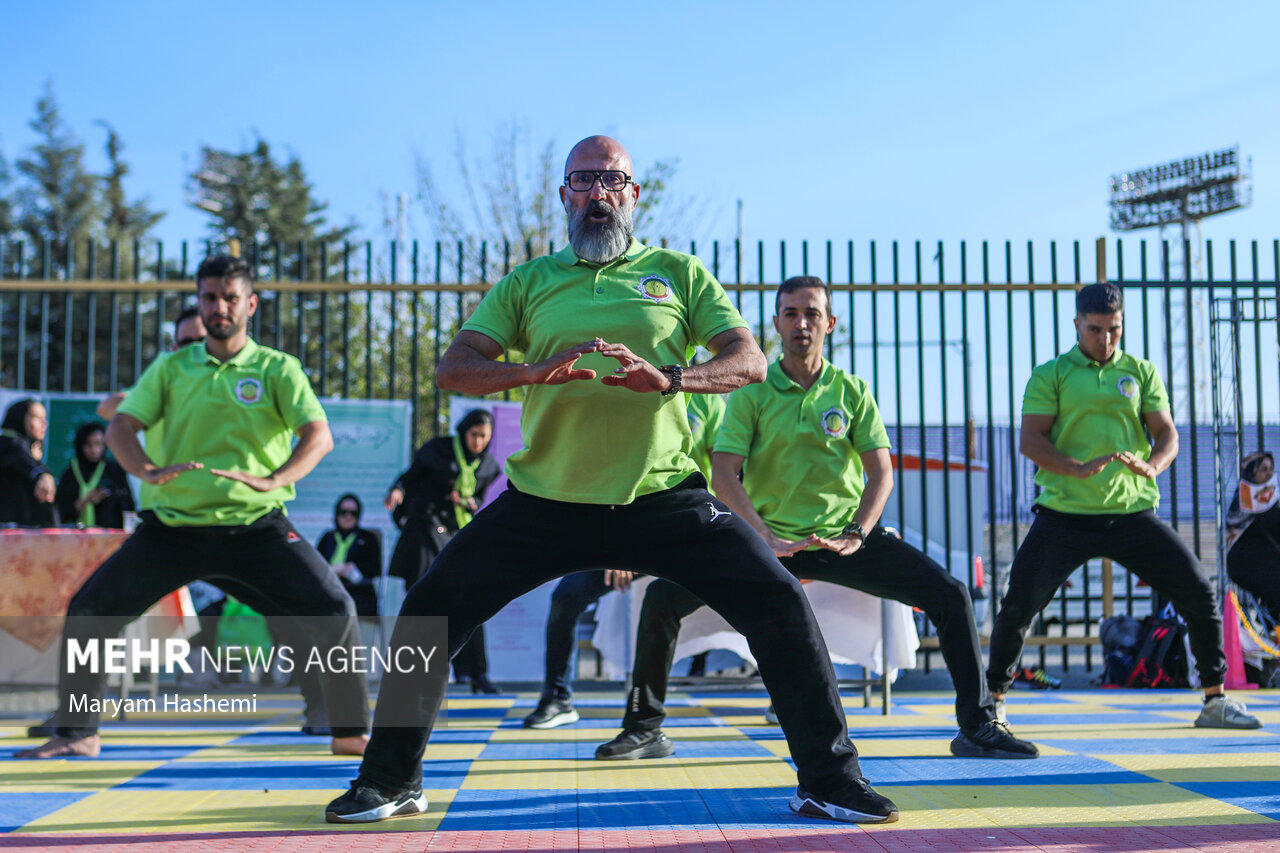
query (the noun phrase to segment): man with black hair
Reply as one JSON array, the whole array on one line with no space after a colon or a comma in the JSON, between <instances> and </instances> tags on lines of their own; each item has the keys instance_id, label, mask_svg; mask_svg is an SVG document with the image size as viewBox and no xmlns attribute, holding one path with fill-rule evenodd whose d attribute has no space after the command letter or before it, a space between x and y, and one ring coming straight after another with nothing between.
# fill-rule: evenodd
<instances>
[{"instance_id":1,"label":"man with black hair","mask_svg":"<svg viewBox=\"0 0 1280 853\"><path fill-rule=\"evenodd\" d=\"M894 486L889 440L867 382L834 366L822 356L826 339L836 326L827 283L813 276L797 276L782 283L776 295L774 323L784 352L770 367L765 381L731 393L713 455L713 482L718 496L759 534L787 570L800 579L825 581L920 608L937 627L940 648L956 689L955 709L961 728L949 745L957 757L1031 759L1039 755L1035 745L1017 738L996 717L993 701L986 689L978 634L968 589L942 567L877 523ZM668 678L682 621L704 604L697 595L670 581L657 580L647 588L637 631L634 674L621 734L595 751L600 760L652 758L673 754L676 745L661 731Z\"/></svg>"},{"instance_id":2,"label":"man with black hair","mask_svg":"<svg viewBox=\"0 0 1280 853\"><path fill-rule=\"evenodd\" d=\"M207 579L226 587L260 613L291 617L315 649L355 646L359 637L354 605L325 561L285 518L284 504L294 497L294 487L334 446L325 415L297 359L250 340L246 328L259 303L247 262L217 254L206 259L197 270L198 306L209 338L156 359L129 393L107 429L107 441L122 467L156 489L141 526L83 585L70 602L63 638L57 733L47 744L18 753L18 757L96 756L101 748L97 731L107 674L90 666L68 666L71 643L83 648L114 636L161 597L195 579ZM331 749L336 754L362 754L368 737L367 687L362 673L326 670L320 674L333 721ZM136 434L163 419L165 427L158 465L141 447ZM298 658L309 662L308 648Z\"/></svg>"},{"instance_id":3,"label":"man with black hair","mask_svg":"<svg viewBox=\"0 0 1280 853\"><path fill-rule=\"evenodd\" d=\"M1246 729L1262 726L1239 701L1226 696L1222 624L1215 588L1196 558L1177 533L1155 515L1160 493L1155 478L1172 464L1180 447L1164 384L1152 363L1119 349L1123 328L1122 290L1111 282L1087 285L1077 292L1075 326L1078 343L1070 351L1034 368L1023 398L1020 451L1037 466L1036 482L1041 490L1034 507L1036 518L1018 550L1010 570L1009 587L995 620L990 643L987 683L1001 713L1031 623L1074 569L1091 559L1111 557L1172 602L1185 620L1205 699L1195 726Z\"/></svg>"},{"instance_id":4,"label":"man with black hair","mask_svg":"<svg viewBox=\"0 0 1280 853\"><path fill-rule=\"evenodd\" d=\"M723 289L696 257L643 245L632 237L632 216L639 193L628 152L614 139L593 135L571 150L560 195L567 215L570 247L517 267L489 292L455 339L437 369L439 387L475 396L526 386L521 426L525 447L506 460L510 487L458 533L407 595L391 643L412 645L419 639L415 619L447 616L449 654L456 653L476 626L529 589L573 571L615 567L669 577L694 591L747 637L766 683L775 690L777 709L800 784L789 804L800 815L853 822L894 822L898 809L863 778L846 723L826 647L802 590L748 525L710 494L690 455L692 442L682 393L719 394L764 379L767 361ZM425 812L421 760L443 696L423 675L388 672L381 684L374 731L357 780L325 809L330 822L367 822ZM422 711L416 726L390 726L387 707L389 701ZM702 363L686 366L700 343L714 355ZM529 363L499 361L506 350L521 351Z\"/></svg>"}]
</instances>

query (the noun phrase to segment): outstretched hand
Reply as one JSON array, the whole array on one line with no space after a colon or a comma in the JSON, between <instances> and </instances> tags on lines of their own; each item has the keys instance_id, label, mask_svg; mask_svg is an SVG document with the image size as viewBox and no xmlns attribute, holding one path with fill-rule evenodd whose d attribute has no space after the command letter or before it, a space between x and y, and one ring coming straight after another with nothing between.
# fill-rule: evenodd
<instances>
[{"instance_id":1,"label":"outstretched hand","mask_svg":"<svg viewBox=\"0 0 1280 853\"><path fill-rule=\"evenodd\" d=\"M277 487L273 478L254 475L238 471L218 469L210 469L211 474L240 482L259 492L269 492Z\"/></svg>"},{"instance_id":2,"label":"outstretched hand","mask_svg":"<svg viewBox=\"0 0 1280 853\"><path fill-rule=\"evenodd\" d=\"M603 342L598 338L577 345L554 355L543 361L529 366L529 384L560 385L571 381L595 379L596 374L595 370L574 368L574 364L581 356L598 350Z\"/></svg>"},{"instance_id":3,"label":"outstretched hand","mask_svg":"<svg viewBox=\"0 0 1280 853\"><path fill-rule=\"evenodd\" d=\"M189 471L202 469L204 467L202 463L191 461L190 462L180 463L155 469L145 473L139 478L151 485L161 485L166 484L180 475Z\"/></svg>"},{"instance_id":4,"label":"outstretched hand","mask_svg":"<svg viewBox=\"0 0 1280 853\"><path fill-rule=\"evenodd\" d=\"M1140 476L1153 479L1157 476L1157 472L1153 466L1147 461L1130 452L1126 451L1117 454L1116 459L1127 467L1134 473Z\"/></svg>"},{"instance_id":5,"label":"outstretched hand","mask_svg":"<svg viewBox=\"0 0 1280 853\"><path fill-rule=\"evenodd\" d=\"M1083 463L1078 463L1076 474L1077 478L1085 479L1096 475L1102 471L1111 462L1120 460L1124 454L1116 452L1101 456Z\"/></svg>"},{"instance_id":6,"label":"outstretched hand","mask_svg":"<svg viewBox=\"0 0 1280 853\"><path fill-rule=\"evenodd\" d=\"M788 540L771 533L765 537L768 545L778 557L789 557L798 552L806 549L817 542L817 537L811 536L801 540Z\"/></svg>"},{"instance_id":7,"label":"outstretched hand","mask_svg":"<svg viewBox=\"0 0 1280 853\"><path fill-rule=\"evenodd\" d=\"M624 344L612 344L601 341L599 352L604 356L616 359L621 365L613 374L604 376L601 380L604 384L615 387L624 387L637 392L645 393L666 391L671 385L671 379L656 367L633 353Z\"/></svg>"}]
</instances>

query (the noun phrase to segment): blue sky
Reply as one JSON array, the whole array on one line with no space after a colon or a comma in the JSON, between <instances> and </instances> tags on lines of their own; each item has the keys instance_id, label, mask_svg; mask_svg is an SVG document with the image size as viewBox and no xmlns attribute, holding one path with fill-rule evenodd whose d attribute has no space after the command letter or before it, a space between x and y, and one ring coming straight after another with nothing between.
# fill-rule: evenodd
<instances>
[{"instance_id":1,"label":"blue sky","mask_svg":"<svg viewBox=\"0 0 1280 853\"><path fill-rule=\"evenodd\" d=\"M34 141L26 124L45 81L51 81L66 118L91 148L90 165L102 167L100 118L115 124L134 170L129 189L170 212L156 234L169 240L204 236L204 216L184 205L183 182L201 146L247 147L257 136L299 154L336 220L377 225L380 194L413 193L415 152L447 175L457 130L483 151L499 121L526 120L535 143L556 139L563 152L580 137L603 130L623 140L642 170L652 159L679 157L678 193L708 199L713 212L696 234L700 241L734 236L736 199L743 199L747 240L944 240L1087 241L1107 233L1108 175L1238 143L1253 159L1254 207L1207 223L1205 237L1268 240L1280 236L1280 7L1272 3L871 4L847 3L650 2L640 5L489 3L123 3L9 4L4 17L3 85L0 89L0 148L11 163ZM418 215L410 236L433 238Z\"/></svg>"}]
</instances>

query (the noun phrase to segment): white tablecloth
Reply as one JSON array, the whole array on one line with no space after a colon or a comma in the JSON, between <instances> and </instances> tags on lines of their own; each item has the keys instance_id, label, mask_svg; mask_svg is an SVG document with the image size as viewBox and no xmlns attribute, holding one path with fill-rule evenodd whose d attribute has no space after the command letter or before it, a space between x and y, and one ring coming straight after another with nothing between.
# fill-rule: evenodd
<instances>
[{"instance_id":1,"label":"white tablecloth","mask_svg":"<svg viewBox=\"0 0 1280 853\"><path fill-rule=\"evenodd\" d=\"M885 664L892 679L898 670L915 668L919 643L911 608L898 602L884 600L834 584L814 580L803 585L823 634L833 663L861 665L879 674ZM631 670L634 656L634 640L645 588L654 579L645 578L636 582L628 593L610 592L600 600L593 643L604 659L607 677L618 679ZM708 607L702 607L683 621L674 660L714 649L726 649L755 664L745 639Z\"/></svg>"}]
</instances>

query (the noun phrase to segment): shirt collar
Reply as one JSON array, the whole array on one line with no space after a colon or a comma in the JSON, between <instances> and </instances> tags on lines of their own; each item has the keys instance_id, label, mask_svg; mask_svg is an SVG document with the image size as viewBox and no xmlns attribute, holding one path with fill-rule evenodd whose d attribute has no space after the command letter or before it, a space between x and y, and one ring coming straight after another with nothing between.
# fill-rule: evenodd
<instances>
[{"instance_id":1,"label":"shirt collar","mask_svg":"<svg viewBox=\"0 0 1280 853\"><path fill-rule=\"evenodd\" d=\"M573 250L571 245L566 245L563 249L555 253L554 257L565 266L573 266L580 263L596 266L590 262L580 259ZM621 258L628 261L634 260L648 248L633 237L629 247ZM604 266L617 263L617 259Z\"/></svg>"},{"instance_id":2,"label":"shirt collar","mask_svg":"<svg viewBox=\"0 0 1280 853\"><path fill-rule=\"evenodd\" d=\"M780 356L770 367L767 374L766 381L773 385L777 390L784 392L793 388L800 390L804 390L784 372L781 362L782 360ZM825 384L828 380L828 375L835 367L823 357L822 362L823 366L814 385Z\"/></svg>"},{"instance_id":3,"label":"shirt collar","mask_svg":"<svg viewBox=\"0 0 1280 853\"><path fill-rule=\"evenodd\" d=\"M252 359L260 347L251 337L246 339L246 344L236 355L224 362L220 361L209 353L205 342L198 343L197 357L204 363L212 364L217 366L228 365L242 365ZM195 349L197 345L194 345L190 348Z\"/></svg>"},{"instance_id":4,"label":"shirt collar","mask_svg":"<svg viewBox=\"0 0 1280 853\"><path fill-rule=\"evenodd\" d=\"M1074 364L1084 367L1095 365L1102 367L1117 365L1123 354L1122 348L1117 348L1111 360L1104 365L1100 365L1084 353L1083 353L1078 344L1065 355Z\"/></svg>"}]
</instances>

